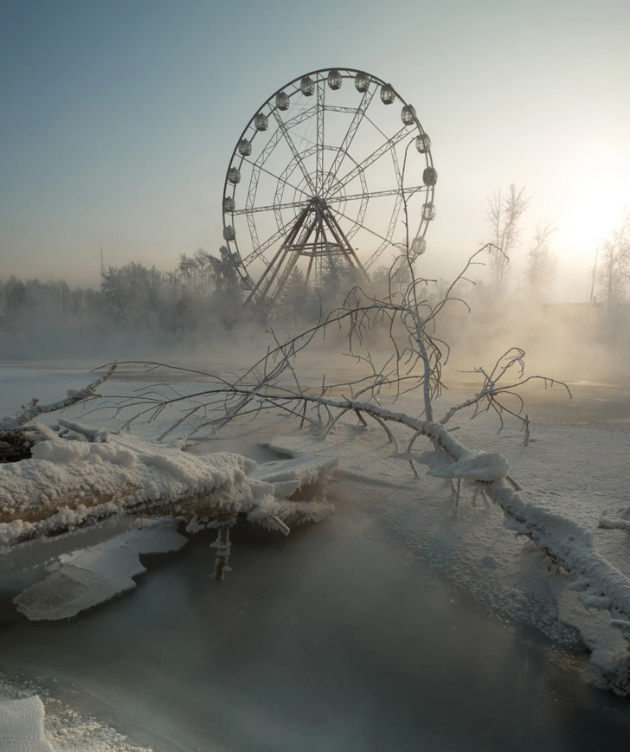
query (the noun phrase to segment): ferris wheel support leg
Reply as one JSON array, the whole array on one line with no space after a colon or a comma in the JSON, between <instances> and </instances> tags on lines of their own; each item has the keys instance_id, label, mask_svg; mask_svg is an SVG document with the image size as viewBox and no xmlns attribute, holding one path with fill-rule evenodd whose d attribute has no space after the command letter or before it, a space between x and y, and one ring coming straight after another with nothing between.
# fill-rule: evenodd
<instances>
[{"instance_id":1,"label":"ferris wheel support leg","mask_svg":"<svg viewBox=\"0 0 630 752\"><path fill-rule=\"evenodd\" d=\"M316 256L314 251L309 261L304 285L305 289L307 288ZM317 247L320 237L321 229L319 225L318 226L316 232L314 244L314 248Z\"/></svg>"},{"instance_id":2,"label":"ferris wheel support leg","mask_svg":"<svg viewBox=\"0 0 630 752\"><path fill-rule=\"evenodd\" d=\"M280 256L293 241L306 219L308 213L305 209L301 214L278 251L261 276L261 277L245 301L246 306L254 297L258 291L266 277L272 269ZM262 297L264 297L269 288L267 288ZM284 262L284 256L282 260L280 263Z\"/></svg>"},{"instance_id":3,"label":"ferris wheel support leg","mask_svg":"<svg viewBox=\"0 0 630 752\"><path fill-rule=\"evenodd\" d=\"M293 255L289 260L279 279L275 290L270 298L273 304L277 301L301 255L300 250L294 250ZM319 225L319 218L316 214L314 218L308 227L303 232L298 242L298 246L305 246L313 232ZM273 281L272 279L265 293L268 293ZM280 265L277 266L279 271ZM278 274L276 273L274 277Z\"/></svg>"},{"instance_id":4,"label":"ferris wheel support leg","mask_svg":"<svg viewBox=\"0 0 630 752\"><path fill-rule=\"evenodd\" d=\"M346 236L332 214L327 213L323 217L333 236L340 247L345 258L351 268L360 270L363 276L367 279L368 276L366 271L360 262L355 252Z\"/></svg>"},{"instance_id":5,"label":"ferris wheel support leg","mask_svg":"<svg viewBox=\"0 0 630 752\"><path fill-rule=\"evenodd\" d=\"M266 285L264 290L260 296L261 299L265 299L268 295L275 280L287 257L291 252L291 247L299 228L296 228L295 232L291 234L291 238L284 243L284 252L275 267L271 276ZM299 257L299 252L294 252L294 258L290 259L289 263L290 267L287 274L287 266L281 276L275 291L271 297L271 302L275 301L279 293L284 286L288 277ZM304 244L312 232L316 221L315 219L308 229L303 230L302 235L298 242L300 245ZM305 212L304 218L307 216Z\"/></svg>"},{"instance_id":6,"label":"ferris wheel support leg","mask_svg":"<svg viewBox=\"0 0 630 752\"><path fill-rule=\"evenodd\" d=\"M286 260L290 253L290 249L286 247L283 254L273 270L272 274L267 283L264 290L260 296L259 296L261 301L268 297L271 288L279 272ZM273 297L270 299L273 301Z\"/></svg>"}]
</instances>

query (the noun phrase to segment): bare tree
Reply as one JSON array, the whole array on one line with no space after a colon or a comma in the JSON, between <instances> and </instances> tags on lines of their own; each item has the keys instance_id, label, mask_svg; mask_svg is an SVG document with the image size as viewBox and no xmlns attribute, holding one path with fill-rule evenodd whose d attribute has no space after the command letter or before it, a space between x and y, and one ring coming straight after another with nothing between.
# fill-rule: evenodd
<instances>
[{"instance_id":1,"label":"bare tree","mask_svg":"<svg viewBox=\"0 0 630 752\"><path fill-rule=\"evenodd\" d=\"M0 310L2 313L2 321L6 321L10 326L15 323L22 313L27 303L27 298L26 285L14 276L11 276L7 281L3 283L0 289Z\"/></svg>"},{"instance_id":2,"label":"bare tree","mask_svg":"<svg viewBox=\"0 0 630 752\"><path fill-rule=\"evenodd\" d=\"M604 242L602 252L602 261L598 272L600 295L609 312L616 312L625 301L628 285L630 281L630 210L626 210L619 226L613 231L608 239Z\"/></svg>"},{"instance_id":3,"label":"bare tree","mask_svg":"<svg viewBox=\"0 0 630 752\"><path fill-rule=\"evenodd\" d=\"M210 373L157 363L145 364L150 368L162 367L195 374L212 382L212 389L191 395L163 400L151 390L118 404L118 410L133 410L126 427L138 419L161 413L166 405L182 403L182 417L162 435L162 439L184 424L191 426L188 437L206 428L214 432L235 419L267 409L284 411L318 427L327 434L343 414L351 411L362 421L364 413L383 426L392 421L409 427L420 434L430 436L435 443L442 431L435 428L434 401L443 391L442 368L449 358L450 346L436 335L436 321L445 308L454 305L468 306L459 293L460 285L470 281L466 275L484 253L497 251L489 244L473 254L462 271L440 297L431 299L427 292L431 281L417 276L409 253L405 258L411 280L402 293L390 282L390 294L378 299L358 286L351 290L342 306L317 323L294 337L281 341L271 329L274 345L265 356L237 378L231 381ZM522 401L514 391L527 382L539 380L551 386L555 380L541 376L524 376L524 351L513 347L501 356L491 370L474 369L482 380L482 387L475 396L450 409L438 423L444 427L460 409L474 407L477 411L494 411L501 421L508 415L526 425ZM317 393L301 382L294 364L299 354L307 348L318 334L345 327L349 354L365 365L368 374L353 381L326 384L325 377ZM423 407L420 418L392 412L380 406L379 396L385 388L394 390L395 399L420 389ZM378 366L369 351L365 353L361 348L369 331L384 324L389 338L392 353ZM195 404L185 405L192 398Z\"/></svg>"},{"instance_id":4,"label":"bare tree","mask_svg":"<svg viewBox=\"0 0 630 752\"><path fill-rule=\"evenodd\" d=\"M214 288L214 269L211 260L211 255L199 247L191 257L186 254L181 254L176 273L177 278L186 282L190 287L192 292L195 297L204 298L208 297Z\"/></svg>"},{"instance_id":5,"label":"bare tree","mask_svg":"<svg viewBox=\"0 0 630 752\"><path fill-rule=\"evenodd\" d=\"M524 187L517 191L515 184L511 184L505 194L500 190L494 192L492 197L488 199L489 208L487 214L487 220L491 228L491 241L495 249L491 253L490 267L496 299L503 297L509 276L509 260L510 254L520 241L521 232L520 223L521 218L529 204L530 198L526 197Z\"/></svg>"},{"instance_id":6,"label":"bare tree","mask_svg":"<svg viewBox=\"0 0 630 752\"><path fill-rule=\"evenodd\" d=\"M553 281L556 271L557 263L549 247L550 240L557 229L555 223L551 221L536 224L527 258L526 278L530 292L535 298L542 298Z\"/></svg>"},{"instance_id":7,"label":"bare tree","mask_svg":"<svg viewBox=\"0 0 630 752\"><path fill-rule=\"evenodd\" d=\"M202 370L167 366L157 363L143 364L149 369L163 366L207 382L197 393L166 398L156 393L154 385L117 404L117 411L130 411L126 426L142 418L155 418L171 405L180 408L180 417L163 433L162 438L178 430L187 438L203 430L215 433L236 419L255 419L267 410L292 416L300 427L309 424L324 438L344 419L358 420L364 427L373 420L397 449L402 438L406 441L406 452L396 454L406 458L417 477L417 464L429 465L431 474L449 480L456 505L466 489L495 503L505 514L513 531L531 538L567 575L586 607L609 610L613 624L630 641L630 579L597 552L594 532L558 514L551 506L531 503L510 473L507 459L499 453L474 451L458 441L450 425L455 416L467 410L475 416L483 412L495 413L501 425L508 418L520 422L528 439L529 423L518 388L536 380L549 387L558 382L540 375L525 376L525 352L519 348L510 348L488 369L478 367L472 371L481 379L478 392L444 410L436 401L443 391L443 369L451 349L436 333L436 321L448 306L468 306L460 294L472 267L480 263L484 253L503 252L489 244L473 254L463 270L441 296L431 301L425 293L430 281L417 276L409 251L403 260L408 266L410 281L404 289L390 283L390 293L379 298L356 286L342 305L323 320L298 335L280 340L272 329L273 344L267 354L238 376L222 377ZM317 388L300 377L297 359L318 335L332 329L345 329L349 354L364 366L364 375L328 384L324 373ZM380 362L362 347L369 330L385 324L391 350ZM411 414L380 403L386 392L396 401L409 392L417 392L422 406ZM630 656L625 656L608 678L618 692L630 692ZM226 531L220 532L217 548L221 555L216 572L221 577L229 543ZM624 520L604 519L602 529L625 529ZM415 442L424 437L433 450L419 454L414 451ZM20 426L34 405L9 423ZM217 515L219 528L232 522ZM158 510L166 514L172 507L167 503ZM213 515L216 510L208 508L203 514Z\"/></svg>"},{"instance_id":8,"label":"bare tree","mask_svg":"<svg viewBox=\"0 0 630 752\"><path fill-rule=\"evenodd\" d=\"M219 257L209 256L215 288L212 298L212 308L215 315L227 329L232 328L242 315L243 295L237 268L237 254L231 252L226 246L222 246L219 251Z\"/></svg>"}]
</instances>

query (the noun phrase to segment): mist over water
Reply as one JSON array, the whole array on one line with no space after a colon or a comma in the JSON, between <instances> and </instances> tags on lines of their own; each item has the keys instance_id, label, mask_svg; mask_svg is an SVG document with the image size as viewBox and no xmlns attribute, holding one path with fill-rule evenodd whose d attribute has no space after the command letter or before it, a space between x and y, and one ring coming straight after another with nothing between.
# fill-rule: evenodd
<instances>
[{"instance_id":1,"label":"mist over water","mask_svg":"<svg viewBox=\"0 0 630 752\"><path fill-rule=\"evenodd\" d=\"M13 609L6 583L0 610L6 669L40 681L58 698L111 724L138 744L150 745L158 752L188 752L195 749L249 751L279 749L300 752L440 749L452 752L526 751L625 750L628 728L624 701L588 688L575 671L584 658L550 650L534 636L480 612L465 595L416 563L416 557L362 511L365 501L349 486L337 485L333 494L339 512L327 523L295 530L287 539L243 524L234 529L233 571L224 583L210 579L212 535L200 534L180 554L143 558L149 572L140 579L137 590L64 624L29 623Z\"/></svg>"},{"instance_id":2,"label":"mist over water","mask_svg":"<svg viewBox=\"0 0 630 752\"><path fill-rule=\"evenodd\" d=\"M273 340L266 331L271 326L281 340L312 326L318 319L284 309L267 320L258 319L255 311L239 303L230 319L198 303L188 320L173 321L168 311L152 312L151 317L139 314L124 321L108 314L101 304L87 311L84 303L74 310L50 296L32 292L16 315L0 317L0 350L4 360L88 360L103 363L115 360L156 360L175 364L196 363L211 369L251 365ZM610 383L625 382L630 371L630 314L623 309L612 312L597 303L545 303L540 300L509 296L497 301L482 283L476 287L461 281L455 293L470 305L470 312L462 302L454 301L440 314L435 333L450 346L445 373L451 380L465 378L457 372L482 367L487 370L511 347L521 347L526 353L527 376L536 373L567 381L591 380ZM344 336L348 332L342 325L341 329L329 327L325 338L316 338L310 349L326 356L318 363L323 373L349 348ZM392 351L385 326L366 332L363 349L355 339L356 352L371 352L387 358ZM335 302L341 303L344 297L340 294L335 301L327 299L324 312L333 310ZM433 297L443 284L427 288Z\"/></svg>"}]
</instances>

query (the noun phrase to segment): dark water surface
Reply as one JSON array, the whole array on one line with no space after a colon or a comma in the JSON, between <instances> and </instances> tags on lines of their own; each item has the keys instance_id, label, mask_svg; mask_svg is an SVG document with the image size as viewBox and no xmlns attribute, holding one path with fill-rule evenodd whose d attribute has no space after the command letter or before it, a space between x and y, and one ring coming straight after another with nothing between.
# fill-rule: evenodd
<instances>
[{"instance_id":1,"label":"dark water surface","mask_svg":"<svg viewBox=\"0 0 630 752\"><path fill-rule=\"evenodd\" d=\"M214 535L198 535L178 554L144 558L150 571L138 579L138 590L66 623L31 623L15 611L6 587L0 594L0 640L3 669L36 679L54 695L114 725L136 742L153 746L157 752L226 750L236 752L339 752L523 750L549 751L630 749L630 702L587 687L575 665L582 660L554 651L534 637L485 616L450 590L351 502L343 502L334 518L322 524L293 530L288 538L240 522L233 532L232 573L220 584L210 578L213 556L208 544Z\"/></svg>"}]
</instances>

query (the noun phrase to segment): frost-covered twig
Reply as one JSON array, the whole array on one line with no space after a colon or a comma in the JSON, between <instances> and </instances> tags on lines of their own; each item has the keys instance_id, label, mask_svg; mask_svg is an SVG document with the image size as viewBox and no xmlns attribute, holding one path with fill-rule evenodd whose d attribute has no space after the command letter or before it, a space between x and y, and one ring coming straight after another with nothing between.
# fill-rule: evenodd
<instances>
[{"instance_id":1,"label":"frost-covered twig","mask_svg":"<svg viewBox=\"0 0 630 752\"><path fill-rule=\"evenodd\" d=\"M630 533L630 519L618 518L614 519L604 516L599 521L598 528L606 530L622 530Z\"/></svg>"},{"instance_id":2,"label":"frost-covered twig","mask_svg":"<svg viewBox=\"0 0 630 752\"><path fill-rule=\"evenodd\" d=\"M66 398L43 406L37 398L33 398L30 403L14 414L0 419L0 459L13 459L17 460L28 457L33 440L33 436L29 435L27 425L41 415L60 411L78 403L99 397L96 391L100 385L109 379L117 368L117 363L112 363L105 374L95 380L81 390L68 390Z\"/></svg>"},{"instance_id":3,"label":"frost-covered twig","mask_svg":"<svg viewBox=\"0 0 630 752\"><path fill-rule=\"evenodd\" d=\"M0 433L9 432L15 427L24 425L42 414L60 411L79 402L98 397L96 391L99 386L110 378L117 368L117 363L113 363L105 374L80 390L69 390L66 398L47 405L40 404L38 399L34 398L30 403L12 416L0 419Z\"/></svg>"},{"instance_id":4,"label":"frost-covered twig","mask_svg":"<svg viewBox=\"0 0 630 752\"><path fill-rule=\"evenodd\" d=\"M530 382L542 381L545 387L557 385L563 387L571 399L571 391L566 383L540 375L524 377L525 360L525 352L520 348L513 347L504 353L496 362L491 372L487 373L483 368L476 368L468 372L483 374L483 383L481 389L476 395L451 407L439 421L445 426L455 414L461 410L471 407L475 408L473 419L481 412L486 412L492 409L497 412L502 426L502 413L506 413L522 422L526 431L526 446L529 440L529 418L522 415L524 402L516 390ZM519 379L503 385L502 381L513 367L518 369ZM502 399L506 396L516 398L519 407L515 410L508 407Z\"/></svg>"}]
</instances>

